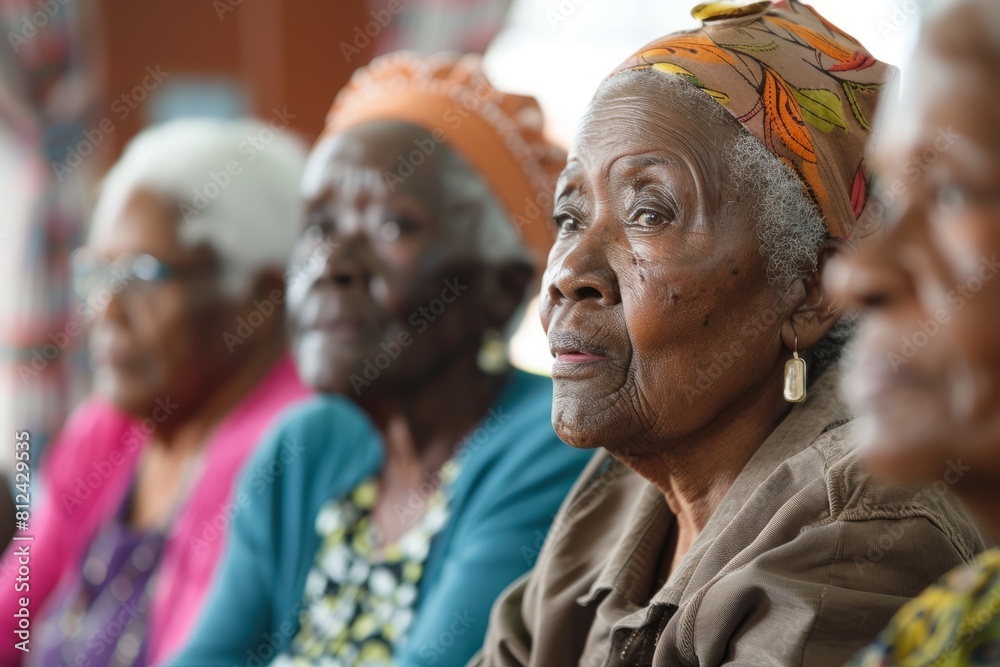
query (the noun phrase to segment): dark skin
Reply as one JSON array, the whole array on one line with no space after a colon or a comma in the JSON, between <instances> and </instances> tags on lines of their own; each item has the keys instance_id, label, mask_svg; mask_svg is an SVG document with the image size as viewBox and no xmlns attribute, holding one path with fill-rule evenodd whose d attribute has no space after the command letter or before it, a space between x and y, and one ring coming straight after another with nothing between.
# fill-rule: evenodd
<instances>
[{"instance_id":1,"label":"dark skin","mask_svg":"<svg viewBox=\"0 0 1000 667\"><path fill-rule=\"evenodd\" d=\"M995 82L1000 60L999 14L993 2L961 1L928 22L912 70L919 73L919 84L904 89L903 110L892 109L880 135L876 158L887 185L900 180L907 188L892 205L886 237L832 266L827 282L843 299L864 310L866 317L852 371L845 380L845 393L866 420L867 463L874 472L897 482L945 482L1000 539L1000 347L1000 280L996 280L996 256L1000 251L1000 132L994 115L1000 98ZM927 151L939 156L915 178L904 167ZM945 128L958 139L942 150L940 129ZM922 342L914 354L904 354L903 340ZM928 322L936 323L937 332L925 337ZM957 478L954 464L960 461L962 476Z\"/></svg>"},{"instance_id":2,"label":"dark skin","mask_svg":"<svg viewBox=\"0 0 1000 667\"><path fill-rule=\"evenodd\" d=\"M664 577L678 565L747 461L791 408L781 397L783 369L797 338L800 352L817 343L835 321L825 301L820 281L813 275L785 289L769 284L750 212L756 207L733 191L719 150L737 131L736 124L696 117L672 91L669 79L635 79L617 88L602 85L585 119L556 192L555 218L559 231L543 281L541 314L555 358L553 424L561 439L576 447L603 447L659 488L677 519L673 540L664 556ZM691 403L680 388L694 384L701 364L744 334L744 325L766 308L780 308L775 323L712 385Z\"/></svg>"},{"instance_id":3,"label":"dark skin","mask_svg":"<svg viewBox=\"0 0 1000 667\"><path fill-rule=\"evenodd\" d=\"M136 190L111 223L92 234L84 251L111 261L127 254L147 253L172 266L185 267L188 277L142 286L133 283L120 290L113 290L109 303L96 311L89 340L94 368L94 390L138 420L164 417L163 404L175 406L158 425L141 453L136 492L128 521L140 529L153 526L166 518L173 505L186 466L200 450L214 427L266 374L285 349L286 343L280 309L230 354L222 335L235 329L237 318L250 314L255 299L268 299L272 290L283 288L280 271L259 272L246 295L238 300L223 294L218 285L215 254L206 246L188 247L177 239L177 207L153 192Z\"/></svg>"},{"instance_id":4,"label":"dark skin","mask_svg":"<svg viewBox=\"0 0 1000 667\"><path fill-rule=\"evenodd\" d=\"M437 482L437 472L495 401L506 380L503 375L488 375L478 368L476 357L486 330L503 328L518 306L532 277L532 268L524 262L488 263L473 241L470 224L483 214L484 201L468 201L450 190L442 178L446 169L455 168L443 144L412 175L390 189L383 175L397 171L400 157L414 151L414 141L428 138L429 132L407 124L379 122L364 125L336 136L323 138L313 149L303 179L307 210L302 243L295 255L305 257L320 237L333 246L333 252L290 291L289 310L296 360L304 380L319 392L344 393L368 413L384 439L386 456L374 516L382 541L390 544L412 527L423 511L400 514L397 507L406 507L412 490ZM405 333L410 342L399 346L398 356L368 384L365 361L374 360ZM467 286L432 322L419 312L440 297L448 282ZM423 332L413 318L428 319Z\"/></svg>"}]
</instances>

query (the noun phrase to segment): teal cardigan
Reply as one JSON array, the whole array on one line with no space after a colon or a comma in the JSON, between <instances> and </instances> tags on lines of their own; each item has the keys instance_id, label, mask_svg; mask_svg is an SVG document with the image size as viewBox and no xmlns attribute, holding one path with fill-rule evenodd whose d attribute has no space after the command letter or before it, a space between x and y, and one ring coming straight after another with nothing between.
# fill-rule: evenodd
<instances>
[{"instance_id":1,"label":"teal cardigan","mask_svg":"<svg viewBox=\"0 0 1000 667\"><path fill-rule=\"evenodd\" d=\"M462 465L453 487L451 518L431 544L415 616L404 644L398 647L393 661L398 667L463 666L482 645L492 602L508 584L532 567L550 524L565 495L589 459L590 452L574 449L559 441L551 426L552 385L549 379L514 370L499 400L472 432L457 455ZM297 634L305 581L320 543L314 524L319 510L328 499L344 497L359 483L380 470L383 454L380 437L364 413L343 397L321 396L290 410L262 445L246 471L233 504L229 543L213 591L188 645L172 663L173 667L219 667L267 665Z\"/></svg>"}]
</instances>

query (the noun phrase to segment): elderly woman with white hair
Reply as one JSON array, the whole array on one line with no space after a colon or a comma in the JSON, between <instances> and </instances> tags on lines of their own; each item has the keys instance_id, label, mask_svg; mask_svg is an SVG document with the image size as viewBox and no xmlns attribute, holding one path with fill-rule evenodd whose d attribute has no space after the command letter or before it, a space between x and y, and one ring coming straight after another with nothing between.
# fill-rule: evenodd
<instances>
[{"instance_id":1,"label":"elderly woman with white hair","mask_svg":"<svg viewBox=\"0 0 1000 667\"><path fill-rule=\"evenodd\" d=\"M258 121L178 120L145 131L134 139L105 179L86 246L74 255L74 283L83 298L74 327L90 326L90 348L94 370L93 394L71 415L43 466L47 501L32 518L30 594L5 585L1 604L6 618L30 615L30 654L5 641L0 653L3 665L135 665L161 662L186 640L223 550L227 526L246 501L233 493L233 481L264 430L280 410L307 394L288 355L283 319L286 262L295 241L304 147L289 134L276 135L262 150L245 150L271 131ZM20 557L16 542L6 553L8 567Z\"/></svg>"}]
</instances>

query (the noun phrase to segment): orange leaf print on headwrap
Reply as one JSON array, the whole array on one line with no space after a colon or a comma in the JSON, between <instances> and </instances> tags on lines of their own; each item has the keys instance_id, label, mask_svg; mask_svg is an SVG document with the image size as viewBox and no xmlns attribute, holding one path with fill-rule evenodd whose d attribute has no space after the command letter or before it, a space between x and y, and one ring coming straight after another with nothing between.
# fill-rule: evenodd
<instances>
[{"instance_id":1,"label":"orange leaf print on headwrap","mask_svg":"<svg viewBox=\"0 0 1000 667\"><path fill-rule=\"evenodd\" d=\"M792 22L783 18L775 16L771 18L773 24L780 27L797 36L815 49L827 55L840 63L850 62L854 56L854 52L845 48L836 42L807 27Z\"/></svg>"},{"instance_id":2,"label":"orange leaf print on headwrap","mask_svg":"<svg viewBox=\"0 0 1000 667\"><path fill-rule=\"evenodd\" d=\"M766 67L762 70L764 74L762 96L766 142L773 144L775 134L794 153L807 162L816 162L816 154L812 138L805 126L801 108L789 86L773 69Z\"/></svg>"},{"instance_id":3,"label":"orange leaf print on headwrap","mask_svg":"<svg viewBox=\"0 0 1000 667\"><path fill-rule=\"evenodd\" d=\"M733 55L706 37L695 35L685 35L674 39L667 44L657 48L650 49L639 54L640 59L655 62L675 56L679 56L700 62L711 64L724 64L732 66L736 64Z\"/></svg>"},{"instance_id":4,"label":"orange leaf print on headwrap","mask_svg":"<svg viewBox=\"0 0 1000 667\"><path fill-rule=\"evenodd\" d=\"M856 219L860 217L863 210L867 202L868 194L868 187L863 168L863 163L858 167L852 187L851 198L851 207Z\"/></svg>"},{"instance_id":5,"label":"orange leaf print on headwrap","mask_svg":"<svg viewBox=\"0 0 1000 667\"><path fill-rule=\"evenodd\" d=\"M876 59L869 53L865 51L856 51L853 55L850 61L841 63L828 68L828 72L835 72L865 69L874 65L877 63Z\"/></svg>"}]
</instances>

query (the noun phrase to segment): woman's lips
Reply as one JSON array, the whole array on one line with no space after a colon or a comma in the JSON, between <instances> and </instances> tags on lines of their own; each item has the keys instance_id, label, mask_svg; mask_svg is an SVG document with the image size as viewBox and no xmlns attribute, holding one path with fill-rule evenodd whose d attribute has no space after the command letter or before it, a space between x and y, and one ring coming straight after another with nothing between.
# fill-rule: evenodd
<instances>
[{"instance_id":1,"label":"woman's lips","mask_svg":"<svg viewBox=\"0 0 1000 667\"><path fill-rule=\"evenodd\" d=\"M553 377L580 377L579 373L588 374L592 371L584 371L584 369L593 369L598 363L609 361L609 354L605 349L587 338L578 334L565 331L561 332L550 332L548 337L550 347L550 351L555 360L553 367Z\"/></svg>"},{"instance_id":2,"label":"woman's lips","mask_svg":"<svg viewBox=\"0 0 1000 667\"><path fill-rule=\"evenodd\" d=\"M556 355L556 361L568 363L584 363L603 360L607 358L601 355L597 355L585 352L564 352Z\"/></svg>"}]
</instances>

